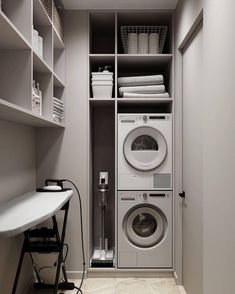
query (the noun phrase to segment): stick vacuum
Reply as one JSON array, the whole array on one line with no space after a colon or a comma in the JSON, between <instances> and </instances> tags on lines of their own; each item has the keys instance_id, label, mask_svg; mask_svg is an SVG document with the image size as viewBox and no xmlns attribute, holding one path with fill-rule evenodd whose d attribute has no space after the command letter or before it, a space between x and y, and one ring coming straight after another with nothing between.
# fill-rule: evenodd
<instances>
[{"instance_id":1,"label":"stick vacuum","mask_svg":"<svg viewBox=\"0 0 235 294\"><path fill-rule=\"evenodd\" d=\"M94 267L113 267L114 256L113 251L108 249L108 238L105 238L105 226L106 222L105 218L106 214L106 208L108 204L107 198L109 189L108 182L108 173L106 172L100 172L99 182L98 186L99 200L99 205L101 209L101 218L100 239L100 247L94 249L93 255L91 259L91 266Z\"/></svg>"}]
</instances>

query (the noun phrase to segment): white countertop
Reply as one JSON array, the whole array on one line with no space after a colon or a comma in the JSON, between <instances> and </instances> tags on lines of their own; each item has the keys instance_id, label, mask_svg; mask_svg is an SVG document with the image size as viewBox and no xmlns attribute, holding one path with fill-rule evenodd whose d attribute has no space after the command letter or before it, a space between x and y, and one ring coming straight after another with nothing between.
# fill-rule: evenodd
<instances>
[{"instance_id":1,"label":"white countertop","mask_svg":"<svg viewBox=\"0 0 235 294\"><path fill-rule=\"evenodd\" d=\"M19 234L44 221L52 216L63 207L63 205L73 196L73 190L62 192L37 192L33 191L13 199L6 203L0 206L0 237L2 236L11 237Z\"/></svg>"}]
</instances>

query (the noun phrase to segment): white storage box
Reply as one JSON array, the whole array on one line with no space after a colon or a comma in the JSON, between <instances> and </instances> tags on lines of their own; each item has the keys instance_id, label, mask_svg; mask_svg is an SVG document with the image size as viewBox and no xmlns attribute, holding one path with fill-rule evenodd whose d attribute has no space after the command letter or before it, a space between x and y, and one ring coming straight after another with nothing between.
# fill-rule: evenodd
<instances>
[{"instance_id":1,"label":"white storage box","mask_svg":"<svg viewBox=\"0 0 235 294\"><path fill-rule=\"evenodd\" d=\"M112 95L113 85L112 81L94 81L93 80L92 85L93 98L104 98L109 99L107 98L112 98Z\"/></svg>"},{"instance_id":2,"label":"white storage box","mask_svg":"<svg viewBox=\"0 0 235 294\"><path fill-rule=\"evenodd\" d=\"M92 81L112 81L113 79L113 73L111 72L93 72L91 73L92 75Z\"/></svg>"}]
</instances>

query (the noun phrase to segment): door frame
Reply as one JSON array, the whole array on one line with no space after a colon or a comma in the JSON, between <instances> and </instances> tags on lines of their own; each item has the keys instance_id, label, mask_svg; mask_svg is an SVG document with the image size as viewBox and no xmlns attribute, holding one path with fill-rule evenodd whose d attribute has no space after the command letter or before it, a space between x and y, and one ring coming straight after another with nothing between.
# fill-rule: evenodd
<instances>
[{"instance_id":1,"label":"door frame","mask_svg":"<svg viewBox=\"0 0 235 294\"><path fill-rule=\"evenodd\" d=\"M175 139L174 162L175 167L174 180L174 229L175 233L174 242L174 277L175 281L178 285L182 285L183 279L183 217L183 199L179 197L178 193L183 191L183 186L183 55L184 51L192 38L193 38L195 33L203 22L203 8L199 14L194 21L188 31L185 35L182 42L175 49L175 55L179 55L174 59L178 58L178 68L176 72L176 64L175 67L175 74L179 74L179 98L177 102L177 107L174 108L175 126ZM177 150L177 156L175 155ZM177 233L177 239L176 236L176 231Z\"/></svg>"}]
</instances>

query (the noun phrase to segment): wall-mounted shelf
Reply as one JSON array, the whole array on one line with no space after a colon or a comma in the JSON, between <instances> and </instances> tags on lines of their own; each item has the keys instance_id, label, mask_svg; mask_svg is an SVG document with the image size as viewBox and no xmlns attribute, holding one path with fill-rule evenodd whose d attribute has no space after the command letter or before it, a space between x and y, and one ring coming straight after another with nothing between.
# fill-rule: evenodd
<instances>
[{"instance_id":1,"label":"wall-mounted shelf","mask_svg":"<svg viewBox=\"0 0 235 294\"><path fill-rule=\"evenodd\" d=\"M65 96L65 79L64 75L65 69L65 63L64 44L56 30L53 21L48 14L45 8L40 0L28 1L30 0L2 0L2 10L0 10L0 60L1 64L0 81L1 112L5 109L5 113L1 115L1 119L4 119L34 126L45 126L56 127L61 125L57 122L53 122L52 115L53 112L52 97L55 96L60 99L64 100ZM33 78L37 83L39 82L42 93L42 116L37 116L31 111L32 107L32 90ZM43 57L41 58L33 48L32 29L33 25L43 39Z\"/></svg>"},{"instance_id":2,"label":"wall-mounted shelf","mask_svg":"<svg viewBox=\"0 0 235 294\"><path fill-rule=\"evenodd\" d=\"M52 120L36 115L30 111L25 109L22 107L13 104L2 99L0 99L0 119L9 121L17 123L24 125L36 127L57 127L62 128L66 127L62 124L57 123Z\"/></svg>"},{"instance_id":3,"label":"wall-mounted shelf","mask_svg":"<svg viewBox=\"0 0 235 294\"><path fill-rule=\"evenodd\" d=\"M59 49L65 49L65 46L63 40L62 40L54 26L53 24L53 34L54 38L53 36L54 42L53 40L54 44L54 48Z\"/></svg>"},{"instance_id":4,"label":"wall-mounted shelf","mask_svg":"<svg viewBox=\"0 0 235 294\"><path fill-rule=\"evenodd\" d=\"M151 105L157 105L170 104L174 101L173 100L172 98L118 98L117 100L119 105L123 105L128 104L132 105L136 104Z\"/></svg>"},{"instance_id":5,"label":"wall-mounted shelf","mask_svg":"<svg viewBox=\"0 0 235 294\"><path fill-rule=\"evenodd\" d=\"M0 49L29 49L30 47L29 43L28 43L24 37L15 26L0 9Z\"/></svg>"},{"instance_id":6,"label":"wall-mounted shelf","mask_svg":"<svg viewBox=\"0 0 235 294\"><path fill-rule=\"evenodd\" d=\"M89 102L92 107L100 106L104 106L113 105L115 103L115 99L111 98L113 99L105 99L95 98L91 98L90 97Z\"/></svg>"},{"instance_id":7,"label":"wall-mounted shelf","mask_svg":"<svg viewBox=\"0 0 235 294\"><path fill-rule=\"evenodd\" d=\"M44 60L40 58L37 54L38 53L33 52L33 67L34 71L41 73L51 73L52 71Z\"/></svg>"},{"instance_id":8,"label":"wall-mounted shelf","mask_svg":"<svg viewBox=\"0 0 235 294\"><path fill-rule=\"evenodd\" d=\"M63 87L64 89L65 85L64 82L54 73L53 72L54 80L54 86L61 87Z\"/></svg>"}]
</instances>

